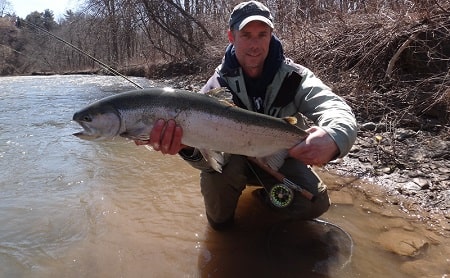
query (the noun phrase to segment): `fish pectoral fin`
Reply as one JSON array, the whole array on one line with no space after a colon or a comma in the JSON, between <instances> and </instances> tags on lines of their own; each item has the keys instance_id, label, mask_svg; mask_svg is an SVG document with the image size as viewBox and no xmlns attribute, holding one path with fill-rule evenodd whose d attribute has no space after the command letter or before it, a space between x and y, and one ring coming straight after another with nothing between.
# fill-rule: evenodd
<instances>
[{"instance_id":1,"label":"fish pectoral fin","mask_svg":"<svg viewBox=\"0 0 450 278\"><path fill-rule=\"evenodd\" d=\"M134 129L126 129L128 130L120 134L120 136L125 138L133 140L147 141L151 138L149 138L150 134L150 131L147 132L147 129L143 128L136 128Z\"/></svg>"},{"instance_id":2,"label":"fish pectoral fin","mask_svg":"<svg viewBox=\"0 0 450 278\"><path fill-rule=\"evenodd\" d=\"M224 153L215 151L203 149L199 149L199 150L205 159L214 170L220 173L222 173L222 167L224 164Z\"/></svg>"},{"instance_id":3,"label":"fish pectoral fin","mask_svg":"<svg viewBox=\"0 0 450 278\"><path fill-rule=\"evenodd\" d=\"M260 158L256 158L266 164L271 168L276 171L278 171L279 168L281 168L285 161L288 155L288 150L286 149L266 157Z\"/></svg>"}]
</instances>

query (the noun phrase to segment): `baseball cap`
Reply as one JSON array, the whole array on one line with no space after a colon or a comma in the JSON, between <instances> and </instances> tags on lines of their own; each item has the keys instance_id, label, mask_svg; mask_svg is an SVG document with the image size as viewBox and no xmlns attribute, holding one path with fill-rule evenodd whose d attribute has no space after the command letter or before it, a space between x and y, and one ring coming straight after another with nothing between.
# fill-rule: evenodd
<instances>
[{"instance_id":1,"label":"baseball cap","mask_svg":"<svg viewBox=\"0 0 450 278\"><path fill-rule=\"evenodd\" d=\"M230 29L235 29L240 30L248 23L252 21L261 21L265 23L273 29L274 28L273 21L273 17L269 9L261 3L256 1L250 1L246 2L243 2L235 6L232 12L230 17L229 24Z\"/></svg>"}]
</instances>

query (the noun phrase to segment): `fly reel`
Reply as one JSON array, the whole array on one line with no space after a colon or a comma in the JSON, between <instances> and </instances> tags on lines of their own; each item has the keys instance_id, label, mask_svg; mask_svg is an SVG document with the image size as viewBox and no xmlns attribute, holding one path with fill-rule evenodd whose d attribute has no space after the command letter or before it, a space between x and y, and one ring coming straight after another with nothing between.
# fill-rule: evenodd
<instances>
[{"instance_id":1,"label":"fly reel","mask_svg":"<svg viewBox=\"0 0 450 278\"><path fill-rule=\"evenodd\" d=\"M284 208L288 206L292 203L294 197L294 193L291 188L283 184L276 184L270 189L269 193L269 197L271 202L275 207L280 208Z\"/></svg>"}]
</instances>

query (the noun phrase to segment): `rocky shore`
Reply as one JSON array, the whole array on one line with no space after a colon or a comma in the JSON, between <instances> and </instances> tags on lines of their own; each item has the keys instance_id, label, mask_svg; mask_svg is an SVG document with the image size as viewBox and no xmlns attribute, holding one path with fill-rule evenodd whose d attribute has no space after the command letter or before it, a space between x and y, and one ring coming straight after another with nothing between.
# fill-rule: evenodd
<instances>
[{"instance_id":1,"label":"rocky shore","mask_svg":"<svg viewBox=\"0 0 450 278\"><path fill-rule=\"evenodd\" d=\"M440 226L436 228L447 232L450 231L450 128L446 127L439 132L428 132L403 128L398 128L392 131L381 130L372 123L365 123L360 126L357 140L347 157L331 162L326 166L327 170L335 171L342 175L354 176L367 180L380 186L381 190L385 191L388 202L401 205L403 210L412 214L422 215L431 225L436 224Z\"/></svg>"}]
</instances>

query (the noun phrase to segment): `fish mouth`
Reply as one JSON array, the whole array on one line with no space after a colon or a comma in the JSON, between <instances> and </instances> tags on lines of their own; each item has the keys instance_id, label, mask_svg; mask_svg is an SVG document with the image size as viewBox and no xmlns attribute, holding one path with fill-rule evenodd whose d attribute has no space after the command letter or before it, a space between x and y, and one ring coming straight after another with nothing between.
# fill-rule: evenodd
<instances>
[{"instance_id":1,"label":"fish mouth","mask_svg":"<svg viewBox=\"0 0 450 278\"><path fill-rule=\"evenodd\" d=\"M92 134L85 131L82 131L74 133L72 135L77 137L81 139L88 140L96 140L100 138L100 136L97 136Z\"/></svg>"},{"instance_id":2,"label":"fish mouth","mask_svg":"<svg viewBox=\"0 0 450 278\"><path fill-rule=\"evenodd\" d=\"M96 133L92 131L90 127L84 124L84 122L76 121L74 122L77 122L83 129L84 130L77 132L73 133L72 135L77 137L81 139L88 140L95 140L100 138L100 136L95 134Z\"/></svg>"}]
</instances>

